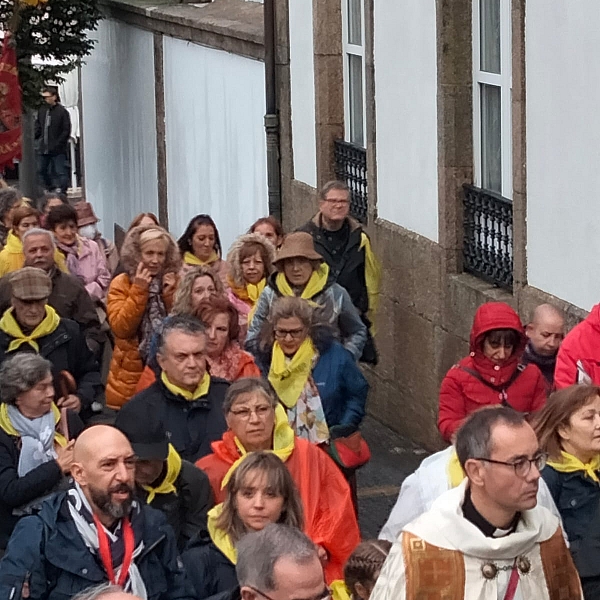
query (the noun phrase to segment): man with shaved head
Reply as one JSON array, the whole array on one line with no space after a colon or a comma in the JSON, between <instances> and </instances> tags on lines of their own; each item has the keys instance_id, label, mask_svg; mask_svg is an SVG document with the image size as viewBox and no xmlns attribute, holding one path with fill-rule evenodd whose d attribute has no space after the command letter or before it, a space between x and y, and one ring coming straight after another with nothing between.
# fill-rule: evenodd
<instances>
[{"instance_id":1,"label":"man with shaved head","mask_svg":"<svg viewBox=\"0 0 600 600\"><path fill-rule=\"evenodd\" d=\"M526 327L526 334L529 340L522 358L522 364L534 363L540 369L548 385L549 391L554 389L554 375L558 351L564 338L564 316L560 310L549 304L543 304L536 307L530 322Z\"/></svg>"},{"instance_id":2,"label":"man with shaved head","mask_svg":"<svg viewBox=\"0 0 600 600\"><path fill-rule=\"evenodd\" d=\"M102 583L109 583L142 598L161 600L192 600L193 594L186 579L178 556L174 535L162 513L137 502L134 498L135 455L127 438L115 428L103 424L86 429L76 441L71 472L74 482L68 491L57 493L43 504L39 514L21 519L14 532L0 566L0 598L27 598L43 600L67 600L77 593Z\"/></svg>"}]
</instances>

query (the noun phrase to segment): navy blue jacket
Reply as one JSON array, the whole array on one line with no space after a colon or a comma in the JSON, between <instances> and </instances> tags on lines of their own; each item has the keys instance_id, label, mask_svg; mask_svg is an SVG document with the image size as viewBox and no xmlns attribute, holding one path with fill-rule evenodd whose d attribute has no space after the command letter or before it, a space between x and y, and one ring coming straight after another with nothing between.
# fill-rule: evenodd
<instances>
[{"instance_id":1,"label":"navy blue jacket","mask_svg":"<svg viewBox=\"0 0 600 600\"><path fill-rule=\"evenodd\" d=\"M562 518L564 528L569 540L572 556L585 588L585 578L594 577L600 577L600 486L581 472L567 473L559 472L547 465L542 472L542 476L547 484L551 494Z\"/></svg>"},{"instance_id":2,"label":"navy blue jacket","mask_svg":"<svg viewBox=\"0 0 600 600\"><path fill-rule=\"evenodd\" d=\"M329 335L322 331L317 335L313 335L313 341L319 353L319 357L312 373L313 378L319 392L328 427L343 426L351 426L357 429L365 415L365 408L369 385L355 361L351 353ZM271 350L257 355L257 363L264 376L268 377L271 358Z\"/></svg>"},{"instance_id":3,"label":"navy blue jacket","mask_svg":"<svg viewBox=\"0 0 600 600\"><path fill-rule=\"evenodd\" d=\"M57 493L44 503L38 515L25 517L19 521L0 565L0 599L29 597L33 600L69 600L76 594L90 587L107 582L107 575L100 562L87 548L72 519L65 500L66 493ZM135 561L146 587L148 600L196 600L186 577L178 553L174 535L163 514L145 505L142 509L144 550ZM27 581L30 595L23 594L23 586Z\"/></svg>"}]
</instances>

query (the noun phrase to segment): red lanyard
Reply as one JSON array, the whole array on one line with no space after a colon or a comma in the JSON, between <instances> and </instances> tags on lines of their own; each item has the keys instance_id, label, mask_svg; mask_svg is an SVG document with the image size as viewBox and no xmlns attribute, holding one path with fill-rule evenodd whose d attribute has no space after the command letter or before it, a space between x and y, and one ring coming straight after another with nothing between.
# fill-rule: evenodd
<instances>
[{"instance_id":1,"label":"red lanyard","mask_svg":"<svg viewBox=\"0 0 600 600\"><path fill-rule=\"evenodd\" d=\"M108 536L97 516L93 515L98 534L99 550L101 560L108 575L109 580L111 584L116 585L122 588L126 582L133 555L134 547L134 533L128 518L123 518L121 525L123 529L124 541L124 556L118 581L115 580L114 568L113 563Z\"/></svg>"},{"instance_id":2,"label":"red lanyard","mask_svg":"<svg viewBox=\"0 0 600 600\"><path fill-rule=\"evenodd\" d=\"M514 600L517 589L519 582L519 572L516 563L512 570L504 600Z\"/></svg>"}]
</instances>

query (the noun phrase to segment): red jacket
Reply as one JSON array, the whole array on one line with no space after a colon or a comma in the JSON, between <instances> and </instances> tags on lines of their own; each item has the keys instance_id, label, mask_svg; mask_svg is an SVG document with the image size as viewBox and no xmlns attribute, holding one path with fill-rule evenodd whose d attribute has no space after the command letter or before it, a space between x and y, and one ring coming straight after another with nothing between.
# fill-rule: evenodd
<instances>
[{"instance_id":1,"label":"red jacket","mask_svg":"<svg viewBox=\"0 0 600 600\"><path fill-rule=\"evenodd\" d=\"M449 441L466 417L481 406L500 404L502 400L499 393L486 385L460 367L476 371L487 381L496 386L500 386L510 380L518 366L526 341L523 326L516 312L507 304L499 302L492 302L482 305L476 312L470 337L470 354L449 370L441 384L439 406L438 428L445 440ZM507 403L519 412L533 412L539 410L546 402L546 389L543 376L536 365L528 364L507 390ZM497 365L482 354L483 338L486 333L496 329L514 329L520 334L520 343L511 356L503 365Z\"/></svg>"},{"instance_id":2,"label":"red jacket","mask_svg":"<svg viewBox=\"0 0 600 600\"><path fill-rule=\"evenodd\" d=\"M324 547L329 557L325 567L325 573L328 584L334 580L343 578L343 568L348 558L360 541L360 533L351 498L350 489L340 470L324 451L306 440L296 437L294 450L285 463L298 489L303 505L306 535L315 543ZM235 461L240 457L233 432L229 431L223 435L222 439L211 444L213 453L203 457L196 462L196 466L205 471L209 478L216 503L224 501L225 492L221 487L223 479Z\"/></svg>"},{"instance_id":3,"label":"red jacket","mask_svg":"<svg viewBox=\"0 0 600 600\"><path fill-rule=\"evenodd\" d=\"M587 318L572 329L567 335L562 343L558 353L555 371L555 389L561 389L574 384L585 383L600 385L600 304L594 306Z\"/></svg>"}]
</instances>

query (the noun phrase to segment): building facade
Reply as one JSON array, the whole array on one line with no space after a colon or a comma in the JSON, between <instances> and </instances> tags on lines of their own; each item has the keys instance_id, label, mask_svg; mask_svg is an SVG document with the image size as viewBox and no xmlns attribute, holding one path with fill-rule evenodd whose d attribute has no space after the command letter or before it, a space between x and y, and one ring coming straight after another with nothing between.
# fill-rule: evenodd
<instances>
[{"instance_id":1,"label":"building facade","mask_svg":"<svg viewBox=\"0 0 600 600\"><path fill-rule=\"evenodd\" d=\"M276 0L278 101L281 120L281 161L284 225L290 230L308 219L317 210L316 189L330 179L344 177L353 190L352 212L365 223L384 268L381 303L376 323L380 365L367 369L372 387L370 411L379 419L433 449L440 443L436 425L439 384L449 367L468 352L468 339L474 311L486 300L508 301L526 322L537 303L550 301L566 311L568 323L573 325L600 299L597 247L600 239L594 190L600 174L597 164L600 119L594 105L600 68L592 58L600 23L593 1L526 0Z\"/></svg>"}]
</instances>

